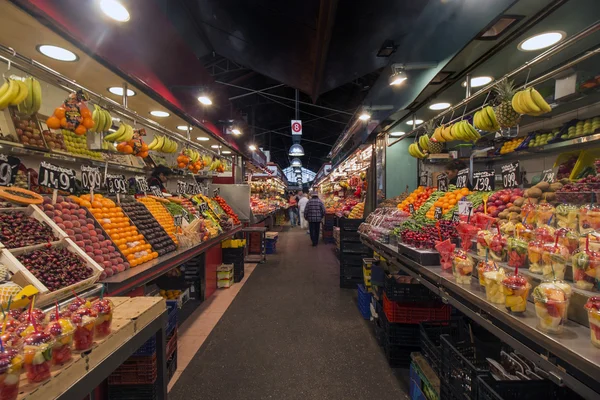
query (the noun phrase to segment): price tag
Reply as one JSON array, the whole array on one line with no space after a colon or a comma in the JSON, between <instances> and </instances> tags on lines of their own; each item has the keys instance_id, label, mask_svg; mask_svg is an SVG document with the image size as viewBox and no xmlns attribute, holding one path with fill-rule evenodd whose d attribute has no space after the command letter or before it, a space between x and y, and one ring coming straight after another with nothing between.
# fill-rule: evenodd
<instances>
[{"instance_id":1,"label":"price tag","mask_svg":"<svg viewBox=\"0 0 600 400\"><path fill-rule=\"evenodd\" d=\"M187 186L186 182L178 180L177 183L177 194L180 195L186 194L186 190Z\"/></svg>"},{"instance_id":2,"label":"price tag","mask_svg":"<svg viewBox=\"0 0 600 400\"><path fill-rule=\"evenodd\" d=\"M434 219L438 220L442 218L443 214L443 208L438 206L435 207L434 215Z\"/></svg>"},{"instance_id":3,"label":"price tag","mask_svg":"<svg viewBox=\"0 0 600 400\"><path fill-rule=\"evenodd\" d=\"M452 221L453 223L457 223L460 222L460 214L456 211L454 211L452 215Z\"/></svg>"},{"instance_id":4,"label":"price tag","mask_svg":"<svg viewBox=\"0 0 600 400\"><path fill-rule=\"evenodd\" d=\"M92 190L99 189L101 186L102 179L101 178L101 173L98 167L94 167L85 165L81 165L81 180L83 188L88 190Z\"/></svg>"},{"instance_id":5,"label":"price tag","mask_svg":"<svg viewBox=\"0 0 600 400\"><path fill-rule=\"evenodd\" d=\"M517 160L516 162L510 163L502 166L501 169L503 184L503 188L516 188L520 184L519 179L520 176L519 163Z\"/></svg>"},{"instance_id":6,"label":"price tag","mask_svg":"<svg viewBox=\"0 0 600 400\"><path fill-rule=\"evenodd\" d=\"M464 168L466 169L459 170L457 174L457 178L456 185L457 188L463 188L467 187L468 178L469 172L469 168Z\"/></svg>"},{"instance_id":7,"label":"price tag","mask_svg":"<svg viewBox=\"0 0 600 400\"><path fill-rule=\"evenodd\" d=\"M200 193L201 191L199 185L196 183L187 183L186 189L186 193L189 194L193 194L195 195Z\"/></svg>"},{"instance_id":8,"label":"price tag","mask_svg":"<svg viewBox=\"0 0 600 400\"><path fill-rule=\"evenodd\" d=\"M135 178L135 182L139 192L147 193L149 190L149 189L146 178L142 176L136 176Z\"/></svg>"},{"instance_id":9,"label":"price tag","mask_svg":"<svg viewBox=\"0 0 600 400\"><path fill-rule=\"evenodd\" d=\"M54 165L43 160L40 164L38 180L38 184L47 188L70 192L73 193L75 189L76 174L73 169L65 168Z\"/></svg>"},{"instance_id":10,"label":"price tag","mask_svg":"<svg viewBox=\"0 0 600 400\"><path fill-rule=\"evenodd\" d=\"M128 185L124 175L120 175L106 174L105 177L105 183L107 190L109 194L127 194L128 190Z\"/></svg>"},{"instance_id":11,"label":"price tag","mask_svg":"<svg viewBox=\"0 0 600 400\"><path fill-rule=\"evenodd\" d=\"M14 185L20 163L20 159L15 157L6 155L4 154L0 154L0 186L10 186Z\"/></svg>"},{"instance_id":12,"label":"price tag","mask_svg":"<svg viewBox=\"0 0 600 400\"><path fill-rule=\"evenodd\" d=\"M439 174L437 180L437 187L438 191L445 192L449 191L448 190L448 178L446 174Z\"/></svg>"},{"instance_id":13,"label":"price tag","mask_svg":"<svg viewBox=\"0 0 600 400\"><path fill-rule=\"evenodd\" d=\"M466 216L470 215L473 208L472 202L467 200L462 200L458 202L458 214Z\"/></svg>"},{"instance_id":14,"label":"price tag","mask_svg":"<svg viewBox=\"0 0 600 400\"><path fill-rule=\"evenodd\" d=\"M164 197L163 193L159 187L157 186L151 186L150 189L151 193L155 196L160 197Z\"/></svg>"},{"instance_id":15,"label":"price tag","mask_svg":"<svg viewBox=\"0 0 600 400\"><path fill-rule=\"evenodd\" d=\"M487 171L479 171L473 172L473 191L493 191L495 186L495 170L489 170Z\"/></svg>"},{"instance_id":16,"label":"price tag","mask_svg":"<svg viewBox=\"0 0 600 400\"><path fill-rule=\"evenodd\" d=\"M547 169L549 170L544 170L542 173L542 181L544 181L551 184L554 183L555 178L555 174L552 169Z\"/></svg>"},{"instance_id":17,"label":"price tag","mask_svg":"<svg viewBox=\"0 0 600 400\"><path fill-rule=\"evenodd\" d=\"M199 209L201 213L203 213L208 211L208 205L204 202L203 202L199 204Z\"/></svg>"},{"instance_id":18,"label":"price tag","mask_svg":"<svg viewBox=\"0 0 600 400\"><path fill-rule=\"evenodd\" d=\"M412 214L414 214L415 210L414 206L411 202L409 205L409 212Z\"/></svg>"},{"instance_id":19,"label":"price tag","mask_svg":"<svg viewBox=\"0 0 600 400\"><path fill-rule=\"evenodd\" d=\"M182 215L174 215L174 225L176 226L180 226L182 225L183 217Z\"/></svg>"}]
</instances>

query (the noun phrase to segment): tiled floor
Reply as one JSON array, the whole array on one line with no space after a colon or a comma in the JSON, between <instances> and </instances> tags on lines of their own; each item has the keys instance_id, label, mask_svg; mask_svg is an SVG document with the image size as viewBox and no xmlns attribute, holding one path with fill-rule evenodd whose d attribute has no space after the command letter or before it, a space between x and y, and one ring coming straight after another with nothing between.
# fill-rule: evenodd
<instances>
[{"instance_id":1,"label":"tiled floor","mask_svg":"<svg viewBox=\"0 0 600 400\"><path fill-rule=\"evenodd\" d=\"M177 380L190 361L202 345L210 333L246 282L258 264L245 264L245 277L241 282L234 284L232 288L218 290L212 297L208 299L179 327L178 336L177 370L168 385L169 392Z\"/></svg>"}]
</instances>

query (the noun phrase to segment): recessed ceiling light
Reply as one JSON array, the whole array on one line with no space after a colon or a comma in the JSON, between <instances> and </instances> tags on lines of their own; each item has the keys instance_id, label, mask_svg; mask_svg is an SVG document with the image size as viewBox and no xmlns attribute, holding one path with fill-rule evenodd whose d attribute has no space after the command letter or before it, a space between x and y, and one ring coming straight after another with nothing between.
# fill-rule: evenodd
<instances>
[{"instance_id":1,"label":"recessed ceiling light","mask_svg":"<svg viewBox=\"0 0 600 400\"><path fill-rule=\"evenodd\" d=\"M249 145L249 150L254 151L256 150L256 146L254 145Z\"/></svg>"},{"instance_id":2,"label":"recessed ceiling light","mask_svg":"<svg viewBox=\"0 0 600 400\"><path fill-rule=\"evenodd\" d=\"M414 125L419 125L423 123L425 121L418 119L417 118L414 122ZM413 120L408 120L410 121L406 121L406 125L407 124L412 126L413 124Z\"/></svg>"},{"instance_id":3,"label":"recessed ceiling light","mask_svg":"<svg viewBox=\"0 0 600 400\"><path fill-rule=\"evenodd\" d=\"M359 116L360 121L361 120L366 121L370 119L371 117L371 115L367 113L364 113Z\"/></svg>"},{"instance_id":4,"label":"recessed ceiling light","mask_svg":"<svg viewBox=\"0 0 600 400\"><path fill-rule=\"evenodd\" d=\"M566 36L565 32L559 31L554 31L550 32L547 32L536 35L524 40L518 45L518 49L522 51L533 51L543 49L551 46L559 42Z\"/></svg>"},{"instance_id":5,"label":"recessed ceiling light","mask_svg":"<svg viewBox=\"0 0 600 400\"><path fill-rule=\"evenodd\" d=\"M476 87L480 87L485 85L493 81L493 77L487 76L481 76L479 77L475 77L471 79L471 86L472 88ZM463 87L466 87L466 82L465 80L462 84Z\"/></svg>"},{"instance_id":6,"label":"recessed ceiling light","mask_svg":"<svg viewBox=\"0 0 600 400\"><path fill-rule=\"evenodd\" d=\"M176 129L183 131L187 131L188 129L188 127L191 132L193 129L193 127L189 127L187 125L181 125L176 127L178 128Z\"/></svg>"},{"instance_id":7,"label":"recessed ceiling light","mask_svg":"<svg viewBox=\"0 0 600 400\"><path fill-rule=\"evenodd\" d=\"M405 72L401 70L398 70L393 73L389 78L389 85L395 86L398 85L402 84L406 79L407 81L407 76Z\"/></svg>"},{"instance_id":8,"label":"recessed ceiling light","mask_svg":"<svg viewBox=\"0 0 600 400\"><path fill-rule=\"evenodd\" d=\"M170 113L163 111L151 111L150 114L156 117L166 117L170 116Z\"/></svg>"},{"instance_id":9,"label":"recessed ceiling light","mask_svg":"<svg viewBox=\"0 0 600 400\"><path fill-rule=\"evenodd\" d=\"M233 134L236 135L240 135L241 133L241 131L239 129L235 128L233 128L232 131Z\"/></svg>"},{"instance_id":10,"label":"recessed ceiling light","mask_svg":"<svg viewBox=\"0 0 600 400\"><path fill-rule=\"evenodd\" d=\"M224 154L231 154L231 151L225 150L220 153Z\"/></svg>"},{"instance_id":11,"label":"recessed ceiling light","mask_svg":"<svg viewBox=\"0 0 600 400\"><path fill-rule=\"evenodd\" d=\"M223 146L217 145L211 145L211 148L216 149L218 149L222 147Z\"/></svg>"},{"instance_id":12,"label":"recessed ceiling light","mask_svg":"<svg viewBox=\"0 0 600 400\"><path fill-rule=\"evenodd\" d=\"M205 105L211 105L212 103L211 99L209 97L205 96L200 96L199 98L198 96L198 101Z\"/></svg>"},{"instance_id":13,"label":"recessed ceiling light","mask_svg":"<svg viewBox=\"0 0 600 400\"><path fill-rule=\"evenodd\" d=\"M109 17L119 22L124 22L129 21L130 15L128 11L119 1L115 0L101 0L100 5L101 10Z\"/></svg>"},{"instance_id":14,"label":"recessed ceiling light","mask_svg":"<svg viewBox=\"0 0 600 400\"><path fill-rule=\"evenodd\" d=\"M448 108L452 105L449 103L442 102L440 103L436 103L429 106L429 109L434 110L443 110Z\"/></svg>"},{"instance_id":15,"label":"recessed ceiling light","mask_svg":"<svg viewBox=\"0 0 600 400\"><path fill-rule=\"evenodd\" d=\"M119 96L123 96L123 88L121 87L109 87L108 90L111 93ZM133 90L129 89L127 89L127 96L130 97L136 95L136 94Z\"/></svg>"},{"instance_id":16,"label":"recessed ceiling light","mask_svg":"<svg viewBox=\"0 0 600 400\"><path fill-rule=\"evenodd\" d=\"M70 62L79 60L78 59L77 55L69 50L57 46L51 45L37 45L37 50L44 55L51 58L56 60Z\"/></svg>"},{"instance_id":17,"label":"recessed ceiling light","mask_svg":"<svg viewBox=\"0 0 600 400\"><path fill-rule=\"evenodd\" d=\"M200 141L208 141L211 139L207 137L197 137L197 140Z\"/></svg>"},{"instance_id":18,"label":"recessed ceiling light","mask_svg":"<svg viewBox=\"0 0 600 400\"><path fill-rule=\"evenodd\" d=\"M406 134L405 132L399 131L394 131L396 132L391 132L389 135L392 137L400 137Z\"/></svg>"}]
</instances>

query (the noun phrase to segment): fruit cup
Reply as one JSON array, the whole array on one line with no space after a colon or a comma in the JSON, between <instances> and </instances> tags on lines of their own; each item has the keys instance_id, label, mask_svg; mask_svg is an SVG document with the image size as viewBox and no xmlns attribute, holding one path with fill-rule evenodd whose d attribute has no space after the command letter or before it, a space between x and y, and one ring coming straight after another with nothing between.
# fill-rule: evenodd
<instances>
[{"instance_id":1,"label":"fruit cup","mask_svg":"<svg viewBox=\"0 0 600 400\"><path fill-rule=\"evenodd\" d=\"M436 241L435 249L439 252L440 256L440 263L442 270L447 271L452 269L453 257L453 253L456 247L456 245L450 242L450 239L443 241Z\"/></svg>"},{"instance_id":2,"label":"fruit cup","mask_svg":"<svg viewBox=\"0 0 600 400\"><path fill-rule=\"evenodd\" d=\"M571 255L575 253L579 248L579 236L575 232L570 229L566 228L560 228L555 231L558 236L558 243L566 247L568 251Z\"/></svg>"},{"instance_id":3,"label":"fruit cup","mask_svg":"<svg viewBox=\"0 0 600 400\"><path fill-rule=\"evenodd\" d=\"M528 243L528 253L529 271L533 273L540 274L542 273L542 259L544 244L542 241L534 240Z\"/></svg>"},{"instance_id":4,"label":"fruit cup","mask_svg":"<svg viewBox=\"0 0 600 400\"><path fill-rule=\"evenodd\" d=\"M576 287L587 290L591 290L595 287L600 274L600 254L590 250L584 250L577 253L572 256L573 276Z\"/></svg>"},{"instance_id":5,"label":"fruit cup","mask_svg":"<svg viewBox=\"0 0 600 400\"><path fill-rule=\"evenodd\" d=\"M594 346L600 348L600 297L594 296L595 297L590 297L584 307L588 311L588 315L590 330L591 341Z\"/></svg>"},{"instance_id":6,"label":"fruit cup","mask_svg":"<svg viewBox=\"0 0 600 400\"><path fill-rule=\"evenodd\" d=\"M489 254L492 260L497 262L504 261L506 256L507 238L500 234L495 234L492 238L490 243Z\"/></svg>"},{"instance_id":7,"label":"fruit cup","mask_svg":"<svg viewBox=\"0 0 600 400\"><path fill-rule=\"evenodd\" d=\"M530 202L530 201L526 201L521 207L521 219L524 224L535 226L537 215L536 205Z\"/></svg>"},{"instance_id":8,"label":"fruit cup","mask_svg":"<svg viewBox=\"0 0 600 400\"><path fill-rule=\"evenodd\" d=\"M479 230L477 227L466 222L460 221L457 226L457 231L461 240L461 248L466 251L470 250L472 246L472 241L476 236Z\"/></svg>"},{"instance_id":9,"label":"fruit cup","mask_svg":"<svg viewBox=\"0 0 600 400\"><path fill-rule=\"evenodd\" d=\"M96 312L98 316L96 321L95 330L96 330L95 335L96 338L103 338L111 333L111 326L114 308L112 303L109 299L103 298L104 299L99 299L92 303L92 307Z\"/></svg>"},{"instance_id":10,"label":"fruit cup","mask_svg":"<svg viewBox=\"0 0 600 400\"><path fill-rule=\"evenodd\" d=\"M491 242L492 236L493 238L493 234L491 231L487 230L482 230L477 233L476 239L477 243L477 254L482 257L484 257L485 256Z\"/></svg>"},{"instance_id":11,"label":"fruit cup","mask_svg":"<svg viewBox=\"0 0 600 400\"><path fill-rule=\"evenodd\" d=\"M482 260L477 264L478 277L480 285L481 286L485 287L485 281L484 274L487 272L493 271L497 271L498 269L496 263L490 260L486 261Z\"/></svg>"},{"instance_id":12,"label":"fruit cup","mask_svg":"<svg viewBox=\"0 0 600 400\"><path fill-rule=\"evenodd\" d=\"M19 393L20 376L23 363L23 357L16 348L9 347L4 347L4 351L0 352L0 400L15 400Z\"/></svg>"},{"instance_id":13,"label":"fruit cup","mask_svg":"<svg viewBox=\"0 0 600 400\"><path fill-rule=\"evenodd\" d=\"M556 206L556 226L559 228L565 228L577 232L579 227L578 222L579 210L577 206L570 204L560 204Z\"/></svg>"},{"instance_id":14,"label":"fruit cup","mask_svg":"<svg viewBox=\"0 0 600 400\"><path fill-rule=\"evenodd\" d=\"M71 321L75 327L74 338L74 348L78 351L85 351L91 349L94 341L95 326L96 316L93 310L84 306L79 309L71 315Z\"/></svg>"},{"instance_id":15,"label":"fruit cup","mask_svg":"<svg viewBox=\"0 0 600 400\"><path fill-rule=\"evenodd\" d=\"M508 257L508 265L512 267L517 267L519 268L524 267L527 260L528 246L527 242L519 237L510 237L507 239Z\"/></svg>"},{"instance_id":16,"label":"fruit cup","mask_svg":"<svg viewBox=\"0 0 600 400\"><path fill-rule=\"evenodd\" d=\"M24 352L24 362L27 378L29 383L38 383L46 380L51 377L50 369L52 356L52 350L54 343L54 341L51 335L45 332L38 331L30 334L24 339L23 354Z\"/></svg>"},{"instance_id":17,"label":"fruit cup","mask_svg":"<svg viewBox=\"0 0 600 400\"><path fill-rule=\"evenodd\" d=\"M522 313L526 311L527 299L531 286L525 277L521 275L515 274L505 278L502 282L503 292L505 296L505 302L504 302L506 309L512 313Z\"/></svg>"},{"instance_id":18,"label":"fruit cup","mask_svg":"<svg viewBox=\"0 0 600 400\"><path fill-rule=\"evenodd\" d=\"M534 239L540 241L544 243L554 243L556 235L555 229L547 225L543 225L536 228L533 233Z\"/></svg>"},{"instance_id":19,"label":"fruit cup","mask_svg":"<svg viewBox=\"0 0 600 400\"><path fill-rule=\"evenodd\" d=\"M527 242L528 242L534 239L534 228L530 225L519 222L515 225L515 232L519 232L519 236Z\"/></svg>"},{"instance_id":20,"label":"fruit cup","mask_svg":"<svg viewBox=\"0 0 600 400\"><path fill-rule=\"evenodd\" d=\"M457 249L454 253L453 258L452 268L453 274L458 284L463 284L467 285L471 283L471 277L473 269L473 260L467 253L467 252L461 249Z\"/></svg>"},{"instance_id":21,"label":"fruit cup","mask_svg":"<svg viewBox=\"0 0 600 400\"><path fill-rule=\"evenodd\" d=\"M587 204L580 207L579 212L579 230L580 234L584 235L600 229L600 206L593 204Z\"/></svg>"},{"instance_id":22,"label":"fruit cup","mask_svg":"<svg viewBox=\"0 0 600 400\"><path fill-rule=\"evenodd\" d=\"M567 311L569 302L569 298L561 287L553 282L543 282L534 289L533 296L536 313L539 319L538 328L549 333L558 333L562 332L564 323L567 318Z\"/></svg>"},{"instance_id":23,"label":"fruit cup","mask_svg":"<svg viewBox=\"0 0 600 400\"><path fill-rule=\"evenodd\" d=\"M54 321L49 323L45 331L50 334L55 340L52 350L52 363L55 365L60 365L72 359L72 353L73 339L75 328L69 319L59 318L58 321Z\"/></svg>"},{"instance_id":24,"label":"fruit cup","mask_svg":"<svg viewBox=\"0 0 600 400\"><path fill-rule=\"evenodd\" d=\"M536 226L538 227L546 225L552 226L554 219L555 208L549 203L544 203L537 206Z\"/></svg>"},{"instance_id":25,"label":"fruit cup","mask_svg":"<svg viewBox=\"0 0 600 400\"><path fill-rule=\"evenodd\" d=\"M496 304L504 304L505 300L505 297L502 286L502 282L505 277L505 272L501 267L500 269L493 271L484 272L485 287L486 295L486 299L490 302Z\"/></svg>"},{"instance_id":26,"label":"fruit cup","mask_svg":"<svg viewBox=\"0 0 600 400\"><path fill-rule=\"evenodd\" d=\"M549 280L564 280L565 270L566 272L566 266L570 256L566 247L557 243L555 244L545 244L543 248L542 259L542 274L544 279Z\"/></svg>"}]
</instances>

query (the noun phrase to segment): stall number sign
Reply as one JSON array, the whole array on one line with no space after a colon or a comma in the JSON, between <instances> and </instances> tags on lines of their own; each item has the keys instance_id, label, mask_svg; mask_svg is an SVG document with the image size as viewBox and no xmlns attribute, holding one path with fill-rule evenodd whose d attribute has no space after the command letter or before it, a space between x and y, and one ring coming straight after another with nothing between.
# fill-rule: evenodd
<instances>
[{"instance_id":1,"label":"stall number sign","mask_svg":"<svg viewBox=\"0 0 600 400\"><path fill-rule=\"evenodd\" d=\"M81 168L81 180L83 188L89 190L93 190L101 188L101 176L100 169L97 167L82 165Z\"/></svg>"},{"instance_id":2,"label":"stall number sign","mask_svg":"<svg viewBox=\"0 0 600 400\"><path fill-rule=\"evenodd\" d=\"M20 159L15 157L6 155L4 154L0 154L0 186L10 186L14 185L20 163Z\"/></svg>"},{"instance_id":3,"label":"stall number sign","mask_svg":"<svg viewBox=\"0 0 600 400\"><path fill-rule=\"evenodd\" d=\"M473 191L493 191L495 187L495 170L488 170L486 171L477 171L473 173Z\"/></svg>"},{"instance_id":4,"label":"stall number sign","mask_svg":"<svg viewBox=\"0 0 600 400\"><path fill-rule=\"evenodd\" d=\"M555 178L555 174L552 169L547 169L542 172L542 181L546 182L551 184L554 183Z\"/></svg>"},{"instance_id":5,"label":"stall number sign","mask_svg":"<svg viewBox=\"0 0 600 400\"><path fill-rule=\"evenodd\" d=\"M128 191L128 187L127 182L124 175L120 175L106 174L105 177L105 182L107 190L109 194L126 194Z\"/></svg>"},{"instance_id":6,"label":"stall number sign","mask_svg":"<svg viewBox=\"0 0 600 400\"><path fill-rule=\"evenodd\" d=\"M435 208L434 215L434 219L438 220L442 218L443 214L443 210L442 207L436 206Z\"/></svg>"},{"instance_id":7,"label":"stall number sign","mask_svg":"<svg viewBox=\"0 0 600 400\"><path fill-rule=\"evenodd\" d=\"M472 202L467 200L462 200L458 202L458 214L461 215L468 216L470 215L473 208Z\"/></svg>"},{"instance_id":8,"label":"stall number sign","mask_svg":"<svg viewBox=\"0 0 600 400\"><path fill-rule=\"evenodd\" d=\"M448 190L448 178L446 174L440 174L439 176L438 174L437 183L438 191L445 192L449 191Z\"/></svg>"},{"instance_id":9,"label":"stall number sign","mask_svg":"<svg viewBox=\"0 0 600 400\"><path fill-rule=\"evenodd\" d=\"M163 193L159 187L157 186L151 186L150 189L151 193L155 196L160 197L164 197L163 194Z\"/></svg>"},{"instance_id":10,"label":"stall number sign","mask_svg":"<svg viewBox=\"0 0 600 400\"><path fill-rule=\"evenodd\" d=\"M146 178L142 176L136 176L135 178L135 182L139 192L147 193L149 190L149 189Z\"/></svg>"},{"instance_id":11,"label":"stall number sign","mask_svg":"<svg viewBox=\"0 0 600 400\"><path fill-rule=\"evenodd\" d=\"M43 160L40 164L38 179L39 185L56 190L67 191L73 194L76 184L75 185L76 176L75 171L72 169L60 167L44 161Z\"/></svg>"},{"instance_id":12,"label":"stall number sign","mask_svg":"<svg viewBox=\"0 0 600 400\"><path fill-rule=\"evenodd\" d=\"M182 215L174 215L174 225L179 227L180 226L182 225L183 217Z\"/></svg>"},{"instance_id":13,"label":"stall number sign","mask_svg":"<svg viewBox=\"0 0 600 400\"><path fill-rule=\"evenodd\" d=\"M502 166L501 169L503 184L503 188L516 188L520 184L519 179L520 171L519 167L519 163L518 161L511 163Z\"/></svg>"},{"instance_id":14,"label":"stall number sign","mask_svg":"<svg viewBox=\"0 0 600 400\"><path fill-rule=\"evenodd\" d=\"M457 176L456 187L459 188L463 188L467 187L467 184L469 172L469 168L464 168L466 169L459 170Z\"/></svg>"},{"instance_id":15,"label":"stall number sign","mask_svg":"<svg viewBox=\"0 0 600 400\"><path fill-rule=\"evenodd\" d=\"M412 214L414 214L415 210L414 206L411 202L409 205L409 212Z\"/></svg>"}]
</instances>

